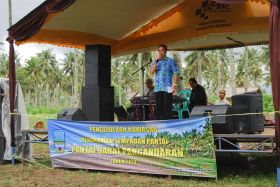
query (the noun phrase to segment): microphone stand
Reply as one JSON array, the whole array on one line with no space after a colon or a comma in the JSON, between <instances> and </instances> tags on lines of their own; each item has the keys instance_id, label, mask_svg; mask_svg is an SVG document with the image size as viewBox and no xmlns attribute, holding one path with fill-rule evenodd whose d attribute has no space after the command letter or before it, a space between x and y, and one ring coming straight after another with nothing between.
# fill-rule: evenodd
<instances>
[{"instance_id":1,"label":"microphone stand","mask_svg":"<svg viewBox=\"0 0 280 187\"><path fill-rule=\"evenodd\" d=\"M153 62L150 58L150 62L147 63L142 66L133 73L131 75L133 76L134 75L141 70L142 72L142 92L143 90L142 100L144 101L145 94L144 91L145 90L144 87L144 79L145 67ZM145 105L142 105L143 119L144 122L146 120L145 111Z\"/></svg>"}]
</instances>

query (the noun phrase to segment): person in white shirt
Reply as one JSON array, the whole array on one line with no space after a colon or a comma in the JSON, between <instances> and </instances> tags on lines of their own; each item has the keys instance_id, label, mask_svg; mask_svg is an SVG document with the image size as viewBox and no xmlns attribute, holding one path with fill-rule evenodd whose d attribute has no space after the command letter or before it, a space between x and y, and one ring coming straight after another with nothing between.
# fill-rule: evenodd
<instances>
[{"instance_id":1,"label":"person in white shirt","mask_svg":"<svg viewBox=\"0 0 280 187\"><path fill-rule=\"evenodd\" d=\"M154 96L154 91L153 80L149 78L147 79L146 80L146 85L145 92L144 96Z\"/></svg>"},{"instance_id":2,"label":"person in white shirt","mask_svg":"<svg viewBox=\"0 0 280 187\"><path fill-rule=\"evenodd\" d=\"M220 90L219 93L219 98L215 103L215 105L230 105L230 103L225 99L226 93L226 91L224 90Z\"/></svg>"}]
</instances>

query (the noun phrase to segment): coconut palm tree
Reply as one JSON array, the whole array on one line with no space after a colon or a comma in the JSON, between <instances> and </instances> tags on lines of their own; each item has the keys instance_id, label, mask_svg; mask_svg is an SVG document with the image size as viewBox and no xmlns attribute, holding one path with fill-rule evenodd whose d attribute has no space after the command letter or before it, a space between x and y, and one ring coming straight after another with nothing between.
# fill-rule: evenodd
<instances>
[{"instance_id":1,"label":"coconut palm tree","mask_svg":"<svg viewBox=\"0 0 280 187\"><path fill-rule=\"evenodd\" d=\"M269 58L270 56L269 52L269 48L266 44L266 46L262 46L262 50L261 52L260 59L262 63L264 66L265 73L264 71L263 76L264 84L267 86L271 85L271 81L270 66L270 62Z\"/></svg>"},{"instance_id":2,"label":"coconut palm tree","mask_svg":"<svg viewBox=\"0 0 280 187\"><path fill-rule=\"evenodd\" d=\"M29 94L31 95L32 91L34 94L34 102L35 106L39 106L39 91L41 86L40 86L43 80L44 80L43 73L42 59L37 57L31 57L28 61L27 59L26 65L24 69L26 75L29 75L25 77L29 83Z\"/></svg>"},{"instance_id":3,"label":"coconut palm tree","mask_svg":"<svg viewBox=\"0 0 280 187\"><path fill-rule=\"evenodd\" d=\"M248 70L249 56L248 52L248 48L246 45L244 48L244 57L243 55L244 61L244 67L243 65L244 70L243 75L244 73L243 77L245 90L246 93L248 91L249 83Z\"/></svg>"},{"instance_id":4,"label":"coconut palm tree","mask_svg":"<svg viewBox=\"0 0 280 187\"><path fill-rule=\"evenodd\" d=\"M177 82L178 86L176 90L179 91L184 89L184 84L183 80L180 79L180 77L183 77L182 70L182 58L180 53L181 52L175 51L171 54L173 54L173 59L174 59L179 70L179 78Z\"/></svg>"},{"instance_id":5,"label":"coconut palm tree","mask_svg":"<svg viewBox=\"0 0 280 187\"><path fill-rule=\"evenodd\" d=\"M79 82L78 84L79 78L79 70L80 62L81 62L79 58L79 52L76 50L75 49L74 56L74 79L73 77L74 81L74 90L73 90L74 92L73 97L74 103L74 107L78 107L80 103L79 95L78 90L79 92Z\"/></svg>"},{"instance_id":6,"label":"coconut palm tree","mask_svg":"<svg viewBox=\"0 0 280 187\"><path fill-rule=\"evenodd\" d=\"M135 66L135 70L138 69L139 69L144 65L151 61L152 57L152 53L150 52L142 52L144 53L139 53L127 56L127 61L131 63L131 66ZM135 90L139 91L142 96L143 94L143 90L145 87L143 84L148 76L150 78L149 69L151 67L147 66L143 69L145 70L144 72L140 70L138 74L138 84L135 88ZM132 76L137 76L135 75L134 75Z\"/></svg>"},{"instance_id":7,"label":"coconut palm tree","mask_svg":"<svg viewBox=\"0 0 280 187\"><path fill-rule=\"evenodd\" d=\"M56 88L56 83L54 80L56 76L56 72L58 68L57 65L57 63L55 55L53 54L51 49L46 49L48 50L43 50L42 52L37 54L37 56L41 59L42 65L42 69L45 75L44 78L45 78L43 83L45 88L46 105L47 107L49 106L50 92L53 93L55 86ZM51 88L53 90L50 90Z\"/></svg>"},{"instance_id":8,"label":"coconut palm tree","mask_svg":"<svg viewBox=\"0 0 280 187\"><path fill-rule=\"evenodd\" d=\"M236 65L234 57L234 53L233 49L229 49L227 50L228 52L227 61L229 62L230 76L230 83L232 91L232 95L235 95L237 92L236 77Z\"/></svg>"},{"instance_id":9,"label":"coconut palm tree","mask_svg":"<svg viewBox=\"0 0 280 187\"><path fill-rule=\"evenodd\" d=\"M261 82L262 82L262 64L260 59L260 55L259 55L257 50L253 48L248 48L248 49L244 51L244 53L240 55L240 58L238 62L237 75L237 82L238 86L242 86L247 87L250 85L254 85L255 87L259 87ZM246 58L249 58L247 66L246 63L243 61L246 61ZM245 78L246 75L246 80ZM246 82L247 80L247 84Z\"/></svg>"},{"instance_id":10,"label":"coconut palm tree","mask_svg":"<svg viewBox=\"0 0 280 187\"><path fill-rule=\"evenodd\" d=\"M8 75L8 66L9 64L8 55L4 53L3 52L0 56L0 76L3 77L7 77Z\"/></svg>"},{"instance_id":11,"label":"coconut palm tree","mask_svg":"<svg viewBox=\"0 0 280 187\"><path fill-rule=\"evenodd\" d=\"M71 51L67 53L65 53L65 57L62 64L62 71L67 78L68 79L68 83L70 83L71 87L70 91L73 102L75 107L77 107L81 105L80 92L81 89L84 84L84 80L85 68L84 70L85 58L84 53L78 50L74 50L76 51Z\"/></svg>"},{"instance_id":12,"label":"coconut palm tree","mask_svg":"<svg viewBox=\"0 0 280 187\"><path fill-rule=\"evenodd\" d=\"M1 53L0 56L0 76L4 77L8 77L8 73L9 61L9 57L7 53ZM15 52L15 62L16 68L17 68L21 67L19 55L19 53Z\"/></svg>"},{"instance_id":13,"label":"coconut palm tree","mask_svg":"<svg viewBox=\"0 0 280 187\"><path fill-rule=\"evenodd\" d=\"M120 81L122 76L121 74L122 72L120 70L122 66L122 62L121 64L122 59L121 58L123 57L119 57L112 60L111 71L111 76L112 84L115 88L115 101L117 101L119 102L115 104L118 105L122 105L123 97L124 94L123 93L122 84L121 86Z\"/></svg>"},{"instance_id":14,"label":"coconut palm tree","mask_svg":"<svg viewBox=\"0 0 280 187\"><path fill-rule=\"evenodd\" d=\"M218 85L217 86L217 90L220 90L225 88L227 84L228 80L229 82L229 77L228 62L226 57L228 56L227 51L225 49L221 49L216 51L217 57L217 71L218 71L216 75L218 75L218 79L217 81ZM215 77L214 75L213 79Z\"/></svg>"},{"instance_id":15,"label":"coconut palm tree","mask_svg":"<svg viewBox=\"0 0 280 187\"><path fill-rule=\"evenodd\" d=\"M83 85L84 87L85 79L85 54L84 52L80 50L76 50L77 58L77 79L76 77L77 87L76 94L77 94L76 98L77 98L78 105L80 108L82 107L81 92ZM74 90L75 92L75 89Z\"/></svg>"},{"instance_id":16,"label":"coconut palm tree","mask_svg":"<svg viewBox=\"0 0 280 187\"><path fill-rule=\"evenodd\" d=\"M185 59L185 62L184 62L186 66L183 71L184 77L188 77L189 78L193 77L197 79L197 81L201 84L203 76L203 70L205 69L205 65L207 65L203 62L208 61L206 56L206 52L204 51L193 51L195 52L191 52Z\"/></svg>"}]
</instances>

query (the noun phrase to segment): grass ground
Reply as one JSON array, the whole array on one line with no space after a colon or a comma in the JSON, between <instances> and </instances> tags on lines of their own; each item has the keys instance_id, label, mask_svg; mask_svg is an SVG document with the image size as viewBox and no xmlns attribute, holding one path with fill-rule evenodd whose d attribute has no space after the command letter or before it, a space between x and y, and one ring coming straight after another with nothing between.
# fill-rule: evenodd
<instances>
[{"instance_id":1,"label":"grass ground","mask_svg":"<svg viewBox=\"0 0 280 187\"><path fill-rule=\"evenodd\" d=\"M50 168L44 168L31 163L22 164L18 164L14 166L10 164L0 165L0 186L65 186L96 186L100 187L104 186L108 186L112 187L117 186L179 186L193 186L197 187L204 186L216 186L231 187L250 186L263 187L276 186L275 162L273 156L265 155L258 156L254 155L217 155L218 167L218 180L208 179L203 179L184 177L174 177L171 179L166 176L147 175L139 174L92 171L60 169L51 169L51 165L49 157L43 154L48 154L48 149L47 145L41 145L35 144L33 148L36 162Z\"/></svg>"},{"instance_id":2,"label":"grass ground","mask_svg":"<svg viewBox=\"0 0 280 187\"><path fill-rule=\"evenodd\" d=\"M267 155L232 155L228 154L224 155L217 155L218 179L219 180L183 177L174 177L171 179L166 176L162 176L138 174L134 174L113 172L87 171L83 170L51 169L51 164L50 159L48 156L48 145L33 144L33 153L35 157L35 162L48 167L49 168L45 168L32 163L18 164L14 166L10 164L0 165L0 187L5 186L19 187L40 186L97 186L99 187L108 186L112 187L117 186L131 187L138 186L150 187L159 186L189 186L202 187L207 186L240 187L244 186L255 187L264 187L276 186L275 160L273 156ZM55 118L56 114L52 112L48 112L50 113L39 115L43 117L33 118L31 122L35 123L37 119L46 120L43 116ZM37 115L37 113L45 113L38 111L33 111L32 114ZM34 124L30 124L30 128L34 128Z\"/></svg>"},{"instance_id":3,"label":"grass ground","mask_svg":"<svg viewBox=\"0 0 280 187\"><path fill-rule=\"evenodd\" d=\"M27 106L27 113L30 115L28 116L29 122L29 128L34 128L36 123L36 122L41 121L45 124L45 128L47 125L47 119L56 119L58 111L60 111L60 108L54 109L47 108L43 107L36 107Z\"/></svg>"}]
</instances>

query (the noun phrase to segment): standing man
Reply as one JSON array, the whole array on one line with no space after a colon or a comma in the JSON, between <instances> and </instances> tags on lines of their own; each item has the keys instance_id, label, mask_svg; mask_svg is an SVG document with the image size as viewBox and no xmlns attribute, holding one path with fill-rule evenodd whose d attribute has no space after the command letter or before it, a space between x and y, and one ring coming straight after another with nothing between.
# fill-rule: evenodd
<instances>
[{"instance_id":1,"label":"standing man","mask_svg":"<svg viewBox=\"0 0 280 187\"><path fill-rule=\"evenodd\" d=\"M154 90L156 103L156 119L158 120L162 120L171 119L172 117L172 98L173 98L172 94L175 90L177 85L176 84L177 80L178 68L176 65L175 61L173 59L166 56L167 50L168 50L166 45L162 44L158 46L158 56L156 60L152 63L150 71L151 74L155 74L155 86Z\"/></svg>"},{"instance_id":2,"label":"standing man","mask_svg":"<svg viewBox=\"0 0 280 187\"><path fill-rule=\"evenodd\" d=\"M194 107L197 106L207 105L207 96L205 90L202 86L197 83L196 79L192 78L189 79L189 84L192 89L191 96L190 95L189 109L190 113Z\"/></svg>"}]
</instances>

